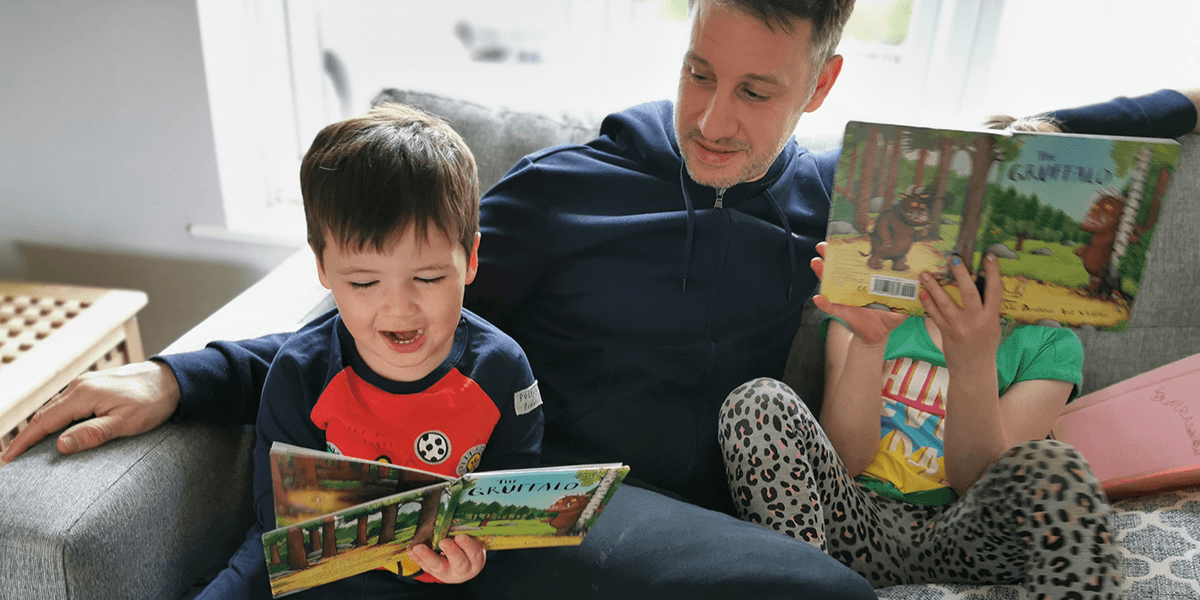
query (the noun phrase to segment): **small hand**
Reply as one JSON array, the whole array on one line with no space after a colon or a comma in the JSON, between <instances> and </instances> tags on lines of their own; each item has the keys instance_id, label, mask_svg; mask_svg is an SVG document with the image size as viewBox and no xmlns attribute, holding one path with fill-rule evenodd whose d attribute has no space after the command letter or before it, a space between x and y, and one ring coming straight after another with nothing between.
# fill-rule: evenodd
<instances>
[{"instance_id":1,"label":"small hand","mask_svg":"<svg viewBox=\"0 0 1200 600\"><path fill-rule=\"evenodd\" d=\"M461 583L471 579L480 573L486 562L486 553L481 544L470 535L460 534L451 539L444 539L439 544L439 549L443 552L441 557L425 544L416 545L408 551L409 557L425 571L445 583Z\"/></svg>"},{"instance_id":2,"label":"small hand","mask_svg":"<svg viewBox=\"0 0 1200 600\"><path fill-rule=\"evenodd\" d=\"M961 299L961 307L948 296L930 273L921 273L920 278L924 289L920 298L927 315L941 332L947 364L953 369L950 363L977 358L993 363L1001 332L999 312L1003 297L1003 288L996 256L990 253L985 256L984 265L986 285L982 299L962 259L956 256L952 259L951 266Z\"/></svg>"},{"instance_id":3,"label":"small hand","mask_svg":"<svg viewBox=\"0 0 1200 600\"><path fill-rule=\"evenodd\" d=\"M825 296L819 294L813 297L814 303L820 310L845 322L857 339L868 345L875 345L886 342L891 331L900 325L908 317L903 314L833 303ZM827 247L827 242L819 242L816 247L819 257L814 257L810 262L810 266L819 279L823 279L823 260Z\"/></svg>"},{"instance_id":4,"label":"small hand","mask_svg":"<svg viewBox=\"0 0 1200 600\"><path fill-rule=\"evenodd\" d=\"M147 361L81 375L34 414L32 420L14 439L0 461L10 462L47 435L81 419L88 419L69 428L59 436L57 447L60 452L67 454L97 447L115 438L143 433L163 424L175 411L180 399L179 387L172 371L164 363Z\"/></svg>"}]
</instances>

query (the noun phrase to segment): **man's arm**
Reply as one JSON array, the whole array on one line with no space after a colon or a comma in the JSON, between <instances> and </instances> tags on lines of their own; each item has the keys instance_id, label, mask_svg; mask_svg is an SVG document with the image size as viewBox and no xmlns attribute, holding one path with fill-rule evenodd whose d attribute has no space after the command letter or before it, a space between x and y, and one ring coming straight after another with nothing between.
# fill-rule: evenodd
<instances>
[{"instance_id":1,"label":"man's arm","mask_svg":"<svg viewBox=\"0 0 1200 600\"><path fill-rule=\"evenodd\" d=\"M195 352L157 357L147 361L82 375L49 401L16 437L0 459L0 464L9 462L49 434L75 423L60 435L57 446L60 452L71 453L94 448L116 438L136 435L153 429L174 416L175 422L200 421L229 424L254 424L259 401L269 365L288 334L276 334L238 342L214 342L204 349Z\"/></svg>"},{"instance_id":2,"label":"man's arm","mask_svg":"<svg viewBox=\"0 0 1200 600\"><path fill-rule=\"evenodd\" d=\"M1119 97L1108 102L1048 113L1052 117L1061 122L1065 131L1074 133L1165 138L1177 138L1191 132L1200 132L1198 117L1200 110L1200 89L1163 90L1135 98Z\"/></svg>"}]
</instances>

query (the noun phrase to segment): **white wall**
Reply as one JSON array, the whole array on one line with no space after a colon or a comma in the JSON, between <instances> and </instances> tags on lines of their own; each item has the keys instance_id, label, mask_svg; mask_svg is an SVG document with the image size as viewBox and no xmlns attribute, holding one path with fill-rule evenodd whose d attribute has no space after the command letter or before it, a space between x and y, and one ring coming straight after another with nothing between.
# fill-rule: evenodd
<instances>
[{"instance_id":1,"label":"white wall","mask_svg":"<svg viewBox=\"0 0 1200 600\"><path fill-rule=\"evenodd\" d=\"M39 0L0 2L0 279L19 279L142 289L150 295L150 306L140 315L147 351L157 351L256 280L295 249L197 239L187 233L188 224L223 225L224 217L219 187L195 2L188 0Z\"/></svg>"}]
</instances>

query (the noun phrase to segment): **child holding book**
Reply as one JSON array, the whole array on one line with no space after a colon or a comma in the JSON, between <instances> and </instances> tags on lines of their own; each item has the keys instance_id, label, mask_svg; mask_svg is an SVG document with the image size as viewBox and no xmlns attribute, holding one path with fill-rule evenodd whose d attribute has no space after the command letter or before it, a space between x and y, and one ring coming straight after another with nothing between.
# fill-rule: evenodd
<instances>
[{"instance_id":1,"label":"child holding book","mask_svg":"<svg viewBox=\"0 0 1200 600\"><path fill-rule=\"evenodd\" d=\"M289 338L268 368L258 419L254 471L257 523L229 565L199 596L205 598L270 598L261 533L276 528L268 450L277 441L454 476L478 470L538 467L543 421L540 394L523 351L511 338L461 306L465 287L477 271L479 189L474 158L461 137L440 119L403 105L377 106L362 116L327 126L318 134L301 165L301 185L309 238L321 284L332 291L337 308L307 324ZM478 575L487 560L480 544L467 535L441 541L440 555L423 543L414 544L407 553L424 572L412 578L376 570L301 592L295 597L439 597L459 595L465 591L431 582L459 583Z\"/></svg>"},{"instance_id":2,"label":"child holding book","mask_svg":"<svg viewBox=\"0 0 1200 600\"><path fill-rule=\"evenodd\" d=\"M1120 554L1110 537L1108 501L1084 459L1068 445L1045 438L1065 404L1077 394L1082 377L1083 347L1070 329L1022 325L1003 337L999 311L1003 292L996 256L987 254L983 267L986 284L981 294L960 257L950 262L962 303L956 303L928 272L921 274L923 318L832 303L817 295L816 306L830 315L826 340L826 390L819 420L786 385L770 379L757 379L732 392L722 409L720 434L733 495L742 518L806 541L856 570L877 587L935 582L1023 583L1031 598L1119 598ZM811 264L818 277L823 275L823 257Z\"/></svg>"}]
</instances>

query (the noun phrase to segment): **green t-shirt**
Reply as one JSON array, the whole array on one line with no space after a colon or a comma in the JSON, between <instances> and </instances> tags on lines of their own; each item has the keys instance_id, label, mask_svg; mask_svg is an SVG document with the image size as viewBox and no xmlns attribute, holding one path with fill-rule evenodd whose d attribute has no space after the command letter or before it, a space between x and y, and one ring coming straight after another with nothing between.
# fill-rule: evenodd
<instances>
[{"instance_id":1,"label":"green t-shirt","mask_svg":"<svg viewBox=\"0 0 1200 600\"><path fill-rule=\"evenodd\" d=\"M946 481L942 454L946 393L950 377L943 355L930 338L921 317L910 317L890 334L886 351L881 394L881 436L879 452L858 480L878 494L918 504L939 505L952 501L957 497ZM1001 396L1015 382L1044 379L1070 382L1075 386L1070 399L1077 397L1082 380L1083 349L1079 340L1071 329L1023 325L1015 328L997 349L997 376Z\"/></svg>"}]
</instances>

